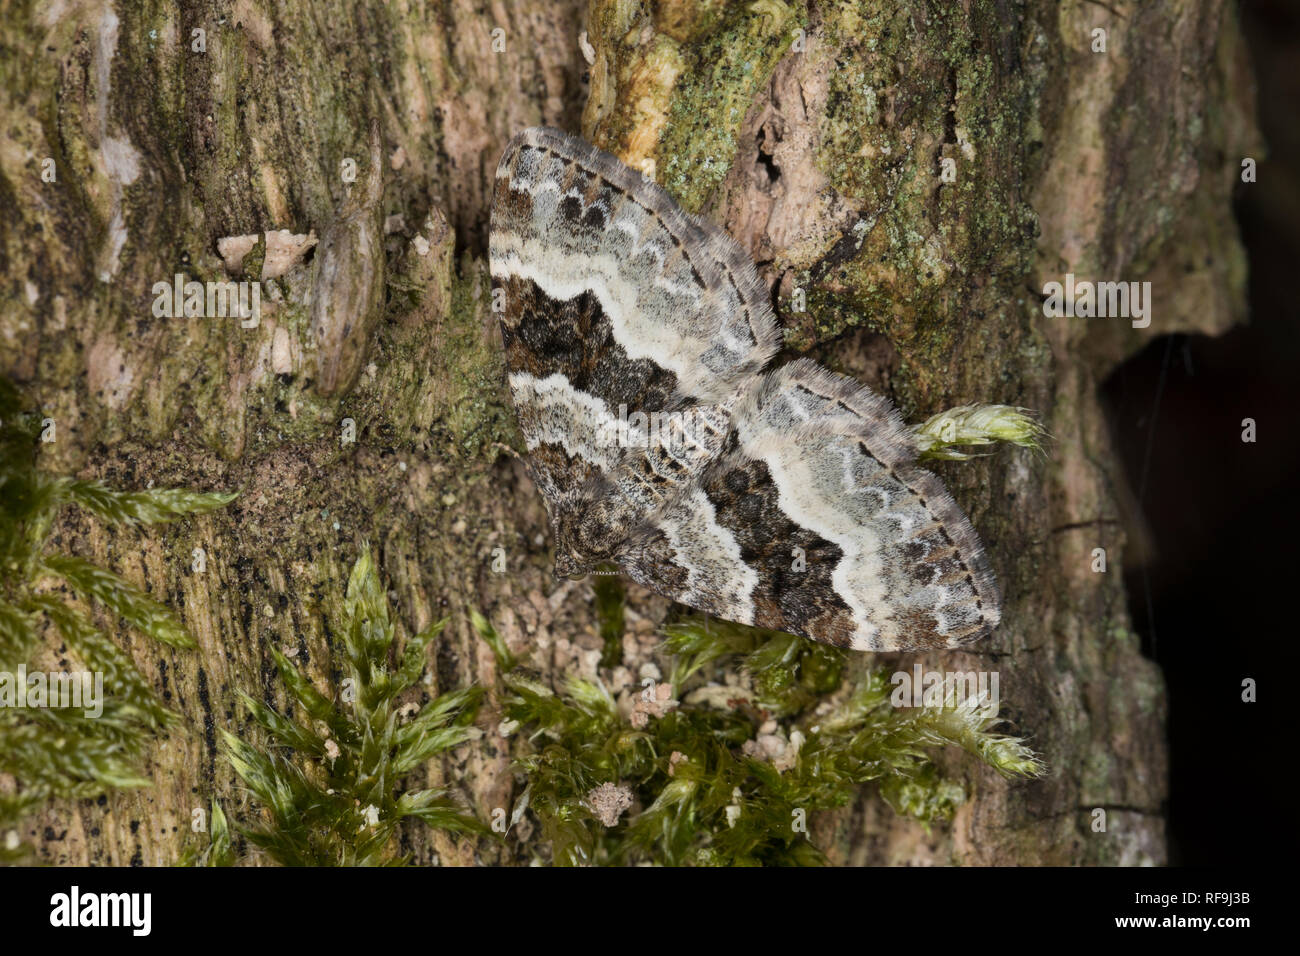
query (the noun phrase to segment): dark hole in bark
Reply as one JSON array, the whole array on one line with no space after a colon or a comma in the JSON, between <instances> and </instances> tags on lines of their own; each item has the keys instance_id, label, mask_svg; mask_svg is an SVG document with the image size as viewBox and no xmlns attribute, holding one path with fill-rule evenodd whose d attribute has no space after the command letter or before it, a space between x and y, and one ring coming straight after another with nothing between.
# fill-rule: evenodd
<instances>
[{"instance_id":1,"label":"dark hole in bark","mask_svg":"<svg viewBox=\"0 0 1300 956\"><path fill-rule=\"evenodd\" d=\"M1269 159L1259 158L1258 183L1237 185L1236 215L1249 258L1249 323L1217 338L1186 334L1158 338L1113 373L1101 389L1131 506L1122 517L1129 542L1122 555L1108 552L1109 573L1124 574L1131 616L1147 654L1159 662L1168 685L1170 753L1169 862L1176 864L1252 863L1284 852L1277 823L1290 811L1287 788L1276 786L1264 768L1276 765L1278 728L1284 726L1281 707L1291 694L1274 676L1287 680L1297 660L1292 604L1295 591L1293 547L1300 530L1300 513L1295 506L1300 456L1300 417L1296 413L1295 355L1300 354L1300 332L1295 324L1294 264L1300 253L1300 227L1295 216L1277 205L1277 195L1294 195L1300 180L1300 143L1289 135L1293 97L1300 84L1294 53L1300 46L1300 20L1281 3L1242 6L1241 15L1259 79L1261 126L1271 145ZM1242 702L1242 681L1257 681L1257 703ZM1243 442L1244 418L1255 420L1256 441Z\"/></svg>"}]
</instances>

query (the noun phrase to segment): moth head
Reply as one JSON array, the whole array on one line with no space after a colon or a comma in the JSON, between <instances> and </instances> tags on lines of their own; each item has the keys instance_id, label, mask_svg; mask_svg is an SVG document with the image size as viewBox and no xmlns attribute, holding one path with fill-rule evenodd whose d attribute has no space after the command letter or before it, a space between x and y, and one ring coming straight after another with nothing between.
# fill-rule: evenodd
<instances>
[{"instance_id":1,"label":"moth head","mask_svg":"<svg viewBox=\"0 0 1300 956\"><path fill-rule=\"evenodd\" d=\"M557 509L553 520L556 542L556 557L555 576L560 578L577 576L589 573L597 564L611 560L624 535L619 531L613 508L608 498L591 499L579 498L569 506Z\"/></svg>"},{"instance_id":2,"label":"moth head","mask_svg":"<svg viewBox=\"0 0 1300 956\"><path fill-rule=\"evenodd\" d=\"M556 560L554 570L554 576L558 579L579 577L588 572L578 557L572 554L557 550Z\"/></svg>"}]
</instances>

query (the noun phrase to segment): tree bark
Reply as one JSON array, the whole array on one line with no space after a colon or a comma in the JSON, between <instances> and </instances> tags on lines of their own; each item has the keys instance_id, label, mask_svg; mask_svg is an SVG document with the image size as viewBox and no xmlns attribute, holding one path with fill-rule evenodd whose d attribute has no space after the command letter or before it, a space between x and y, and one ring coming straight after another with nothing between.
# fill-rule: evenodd
<instances>
[{"instance_id":1,"label":"tree bark","mask_svg":"<svg viewBox=\"0 0 1300 956\"><path fill-rule=\"evenodd\" d=\"M576 131L659 179L687 208L719 222L751 252L770 285L788 345L889 394L912 421L958 403L999 402L1036 409L1053 438L1044 457L1018 450L936 468L986 540L1005 595L1004 623L988 643L942 664L999 671L1005 715L1050 764L1047 778L1011 783L957 755L947 764L973 795L951 824L926 832L865 791L855 805L814 821L813 838L839 863L1163 863L1164 693L1159 670L1141 654L1123 594L1123 483L1096 392L1107 371L1157 334L1220 331L1244 316L1244 261L1228 203L1243 157L1258 155L1250 75L1232 8L1219 0L837 3L723 2L311 0L160 3L71 0L15 8L4 29L2 367L58 425L58 442L41 447L42 467L130 488L168 485L244 492L226 510L158 530L110 530L77 513L60 523L59 545L113 569L175 608L200 644L196 652L162 650L98 617L186 722L151 752L152 789L50 806L29 833L47 863L171 864L189 839L190 812L216 797L235 820L256 812L216 749L216 728L248 729L236 690L285 703L268 648L289 648L321 687L332 680L343 589L359 547L369 540L405 628L452 616L431 660L437 691L492 678L493 658L467 624L474 607L549 676L593 671L600 646L589 587L552 581L545 512L520 463L499 446L519 446L486 289L487 204L497 158L511 134L541 122ZM379 129L382 237L330 271L318 247L276 279L256 329L231 320L154 317L154 283L229 278L218 240L280 230L334 240L375 170L368 138L372 119ZM1152 322L1044 318L1039 289L1069 272L1081 278L1152 282ZM484 818L512 799L509 748L489 710L483 741L428 769L428 783L457 782ZM418 863L511 862L514 850L411 828L402 848ZM666 601L632 587L625 663L655 659ZM314 301L377 286L372 313L338 329L312 325ZM356 383L324 395L322 369L353 363ZM264 249L244 258L248 277L271 273ZM207 550L206 571L191 570L193 548ZM356 442L340 443L345 418L355 422ZM504 548L506 573L492 571L493 549ZM1106 549L1106 573L1092 571L1096 548Z\"/></svg>"}]
</instances>

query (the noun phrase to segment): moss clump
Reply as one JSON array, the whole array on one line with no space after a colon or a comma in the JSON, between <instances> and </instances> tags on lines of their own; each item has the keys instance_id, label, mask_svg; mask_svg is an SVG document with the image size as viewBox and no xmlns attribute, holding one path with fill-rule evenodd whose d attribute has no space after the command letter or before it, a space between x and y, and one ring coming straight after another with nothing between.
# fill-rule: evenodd
<instances>
[{"instance_id":1,"label":"moss clump","mask_svg":"<svg viewBox=\"0 0 1300 956\"><path fill-rule=\"evenodd\" d=\"M490 625L479 616L475 625L498 657L504 727L520 741L515 767L527 780L511 815L515 823L530 811L537 820L553 861L560 864L797 865L824 863L826 857L810 838L811 814L848 804L863 784L874 782L895 810L928 822L949 818L965 796L960 784L942 777L928 752L947 745L962 747L1005 775L1037 775L1044 768L1019 739L993 732L999 720L982 702L951 700L946 707L892 708L890 684L883 672L871 671L846 698L833 698L845 667L845 653L788 635L730 624L692 619L669 629L667 648L675 654L671 702L647 687L647 706L627 719L601 681L571 680L558 692L522 671ZM750 677L750 688L716 683L724 665L737 666Z\"/></svg>"},{"instance_id":2,"label":"moss clump","mask_svg":"<svg viewBox=\"0 0 1300 956\"><path fill-rule=\"evenodd\" d=\"M932 460L966 460L987 453L984 449L996 442L1005 442L1039 452L1046 437L1045 429L1026 409L1003 405L967 405L948 409L933 416L913 430L920 458Z\"/></svg>"},{"instance_id":3,"label":"moss clump","mask_svg":"<svg viewBox=\"0 0 1300 956\"><path fill-rule=\"evenodd\" d=\"M425 671L425 650L446 624L441 620L412 637L398 655L386 596L367 548L354 565L348 585L342 627L346 663L337 701L321 694L281 651L271 649L282 679L306 719L296 720L242 693L241 702L276 747L288 748L294 756L255 746L224 730L221 734L227 756L239 776L265 808L266 821L243 831L249 840L282 865L386 865L405 862L392 847L402 821L415 820L453 832L485 832L486 828L457 804L446 789L399 790L398 781L434 757L479 736L471 725L482 695L478 687L459 690L420 703L416 686Z\"/></svg>"},{"instance_id":4,"label":"moss clump","mask_svg":"<svg viewBox=\"0 0 1300 956\"><path fill-rule=\"evenodd\" d=\"M227 819L219 803L214 800L211 807L210 827L207 844L201 847L189 846L176 865L186 867L224 867L233 866L238 860Z\"/></svg>"},{"instance_id":5,"label":"moss clump","mask_svg":"<svg viewBox=\"0 0 1300 956\"><path fill-rule=\"evenodd\" d=\"M163 706L128 654L95 628L84 607L97 602L128 626L162 644L181 649L193 648L193 642L173 612L118 576L75 555L50 553L50 535L58 514L71 503L111 525L154 524L223 507L236 495L168 489L121 493L97 482L50 476L36 468L36 453L42 428L40 417L25 411L19 394L9 381L0 378L0 667L8 679L32 663L31 672L44 670L34 661L44 648L43 631L53 630L84 669L66 673L80 679L83 674L102 676L101 712L90 717L87 707L44 706L32 707L0 706L0 772L15 777L17 792L0 796L0 859L15 859L26 853L16 831L21 819L51 797L93 798L107 789L149 786L138 767L145 747L159 732L173 725L178 716ZM63 595L71 593L80 602L71 604Z\"/></svg>"}]
</instances>

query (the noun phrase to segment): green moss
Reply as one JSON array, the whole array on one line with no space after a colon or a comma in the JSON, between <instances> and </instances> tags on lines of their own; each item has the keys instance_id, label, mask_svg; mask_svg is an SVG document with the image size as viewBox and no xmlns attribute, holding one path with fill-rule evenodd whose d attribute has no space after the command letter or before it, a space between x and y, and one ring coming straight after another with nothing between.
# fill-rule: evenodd
<instances>
[{"instance_id":1,"label":"green moss","mask_svg":"<svg viewBox=\"0 0 1300 956\"><path fill-rule=\"evenodd\" d=\"M487 622L478 616L475 627L497 654L502 708L516 746L516 767L527 779L511 817L514 822L530 812L539 823L552 860L559 864L801 865L825 862L810 832L812 814L849 804L863 784L876 783L895 810L927 822L948 819L965 796L961 785L942 776L926 751L945 745L961 747L1004 774L1034 776L1044 768L1021 740L993 732L998 719L967 701L944 707L893 708L890 704L890 683L883 671L869 672L846 694L837 694L846 661L844 652L788 635L722 622L690 619L668 630L667 648L675 654L671 689L678 706L650 708L662 713L629 721L600 681L571 680L557 692L523 671ZM740 667L753 691L728 683L726 703L708 701L726 666ZM608 812L611 793L632 810L629 819ZM693 703L692 691L707 692Z\"/></svg>"},{"instance_id":2,"label":"green moss","mask_svg":"<svg viewBox=\"0 0 1300 956\"><path fill-rule=\"evenodd\" d=\"M413 636L399 653L395 645L396 624L390 617L388 599L367 547L354 565L348 585L341 628L345 653L344 678L336 694L326 696L279 650L271 649L278 671L302 716L278 712L257 699L241 694L242 702L274 747L258 747L222 729L225 753L241 779L267 809L267 822L243 829L248 839L282 865L379 865L405 862L395 851L396 834L404 821L417 821L452 832L486 833L486 828L457 804L447 789L400 790L398 782L436 756L478 736L472 724L482 693L473 687L429 699L416 688L425 670L426 649L447 622L440 621Z\"/></svg>"},{"instance_id":3,"label":"green moss","mask_svg":"<svg viewBox=\"0 0 1300 956\"><path fill-rule=\"evenodd\" d=\"M913 429L920 460L966 460L988 453L988 446L1000 441L1041 452L1046 436L1043 428L1026 409L1002 405L968 405L944 410Z\"/></svg>"},{"instance_id":4,"label":"green moss","mask_svg":"<svg viewBox=\"0 0 1300 956\"><path fill-rule=\"evenodd\" d=\"M25 410L20 395L7 379L0 378L0 671L12 675L30 664L33 673L44 669L33 662L44 647L46 632L56 635L82 668L64 671L79 678L83 674L102 677L97 715L86 712L95 706L0 707L0 773L12 775L18 789L0 799L0 841L10 844L9 834L22 817L53 797L93 798L108 789L144 787L151 783L142 773L142 756L149 743L176 723L177 715L162 704L127 652L95 628L84 606L101 605L115 618L157 642L184 651L195 644L172 611L115 574L75 555L53 553L52 530L60 511L73 504L109 525L155 524L224 507L236 495L168 489L120 492L96 482L50 476L35 466L42 417ZM7 847L0 855L16 855L17 847ZM80 599L68 604L65 593Z\"/></svg>"},{"instance_id":5,"label":"green moss","mask_svg":"<svg viewBox=\"0 0 1300 956\"><path fill-rule=\"evenodd\" d=\"M204 846L192 845L188 847L177 862L178 867L226 867L236 865L238 858L227 819L219 803L214 800L211 805L208 838Z\"/></svg>"}]
</instances>

